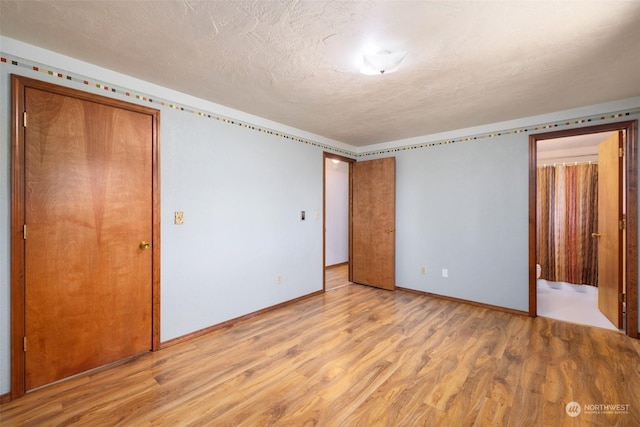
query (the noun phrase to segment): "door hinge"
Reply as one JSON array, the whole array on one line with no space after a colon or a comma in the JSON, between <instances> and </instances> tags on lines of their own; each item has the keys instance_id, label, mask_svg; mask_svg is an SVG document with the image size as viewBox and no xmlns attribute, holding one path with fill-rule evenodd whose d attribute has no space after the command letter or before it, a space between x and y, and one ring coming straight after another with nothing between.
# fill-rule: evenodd
<instances>
[{"instance_id":1,"label":"door hinge","mask_svg":"<svg viewBox=\"0 0 640 427\"><path fill-rule=\"evenodd\" d=\"M619 148L619 156L620 158L624 157L624 150L623 148Z\"/></svg>"},{"instance_id":2,"label":"door hinge","mask_svg":"<svg viewBox=\"0 0 640 427\"><path fill-rule=\"evenodd\" d=\"M626 228L626 219L621 219L623 220L619 220L619 229L621 230L625 230Z\"/></svg>"},{"instance_id":3,"label":"door hinge","mask_svg":"<svg viewBox=\"0 0 640 427\"><path fill-rule=\"evenodd\" d=\"M23 113L23 127L27 128L27 113L25 110Z\"/></svg>"},{"instance_id":4,"label":"door hinge","mask_svg":"<svg viewBox=\"0 0 640 427\"><path fill-rule=\"evenodd\" d=\"M625 299L625 295L624 293L620 293L619 296L619 302L624 303L625 303L626 297Z\"/></svg>"},{"instance_id":5,"label":"door hinge","mask_svg":"<svg viewBox=\"0 0 640 427\"><path fill-rule=\"evenodd\" d=\"M27 339L25 335L23 338L23 351L26 352L27 350Z\"/></svg>"},{"instance_id":6,"label":"door hinge","mask_svg":"<svg viewBox=\"0 0 640 427\"><path fill-rule=\"evenodd\" d=\"M27 238L27 227L25 223L23 226L23 240L26 240Z\"/></svg>"}]
</instances>

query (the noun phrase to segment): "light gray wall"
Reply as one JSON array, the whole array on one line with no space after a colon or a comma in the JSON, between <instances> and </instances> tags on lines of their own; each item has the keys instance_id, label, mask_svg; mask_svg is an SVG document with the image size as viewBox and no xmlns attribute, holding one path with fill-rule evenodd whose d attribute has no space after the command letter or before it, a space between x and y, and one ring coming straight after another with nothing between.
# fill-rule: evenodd
<instances>
[{"instance_id":1,"label":"light gray wall","mask_svg":"<svg viewBox=\"0 0 640 427\"><path fill-rule=\"evenodd\" d=\"M349 164L345 162L334 163L331 159L325 159L325 189L326 193L325 204L325 219L326 225L325 246L325 264L328 266L346 262L348 261L348 220L349 215L348 211L349 207Z\"/></svg>"},{"instance_id":2,"label":"light gray wall","mask_svg":"<svg viewBox=\"0 0 640 427\"><path fill-rule=\"evenodd\" d=\"M162 167L162 219L161 332L163 341L322 289L322 231L320 218L315 219L315 212L321 213L322 199L322 153L319 149L295 142L283 141L277 136L261 134L241 127L169 110L162 112ZM178 210L184 212L184 225L173 225L173 213ZM300 220L301 210L307 211L305 221ZM276 276L281 276L281 283L277 283Z\"/></svg>"},{"instance_id":3,"label":"light gray wall","mask_svg":"<svg viewBox=\"0 0 640 427\"><path fill-rule=\"evenodd\" d=\"M528 309L528 168L527 145L513 137L505 137L412 150L396 154L397 194L396 223L397 237L397 285L408 288L521 310ZM448 270L448 278L441 277L443 268ZM421 267L426 267L426 274L422 274Z\"/></svg>"},{"instance_id":4,"label":"light gray wall","mask_svg":"<svg viewBox=\"0 0 640 427\"><path fill-rule=\"evenodd\" d=\"M161 112L161 300L162 314L161 339L165 341L323 288L322 283L322 152L328 148L293 140L158 105ZM502 130L600 114L606 119L569 125L573 127L640 118L637 113L621 118L606 118L606 113L632 108L640 112L640 97L631 100L590 107L379 145L361 153L360 160L394 155L397 159L397 274L396 281L399 286L525 311L528 306L528 224L528 135L550 130L509 133ZM16 73L148 105L143 101L0 62L0 302L0 394L9 391L10 363L10 293L9 223L10 201L10 96L9 73ZM21 45L10 53L125 87L222 114L325 143L344 150L350 147L258 118L49 52ZM501 131L503 135L405 150L403 146L425 142L454 140L462 135L484 135ZM173 212L184 211L185 225L173 225ZM307 221L299 221L300 210L307 211ZM441 278L441 268L449 269L449 278ZM1 38L3 50L11 45Z\"/></svg>"},{"instance_id":5,"label":"light gray wall","mask_svg":"<svg viewBox=\"0 0 640 427\"><path fill-rule=\"evenodd\" d=\"M529 136L554 130L639 119L640 97L629 101L589 107L453 132L443 135L422 137L371 147L366 159L396 156L396 285L403 287L528 312L528 154ZM611 113L626 108L636 113L613 118ZM442 269L448 269L448 278L443 277ZM478 138L464 138L459 135L474 135ZM590 117L578 121L575 117Z\"/></svg>"}]
</instances>

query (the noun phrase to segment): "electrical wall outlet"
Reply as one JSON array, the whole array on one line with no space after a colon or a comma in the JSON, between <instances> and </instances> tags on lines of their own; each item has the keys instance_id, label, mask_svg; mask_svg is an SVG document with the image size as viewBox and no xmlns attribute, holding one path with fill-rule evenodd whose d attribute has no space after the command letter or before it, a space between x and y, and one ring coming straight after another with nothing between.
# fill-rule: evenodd
<instances>
[{"instance_id":1,"label":"electrical wall outlet","mask_svg":"<svg viewBox=\"0 0 640 427\"><path fill-rule=\"evenodd\" d=\"M426 275L427 272L427 268L424 266L422 266L420 271L422 275Z\"/></svg>"},{"instance_id":2,"label":"electrical wall outlet","mask_svg":"<svg viewBox=\"0 0 640 427\"><path fill-rule=\"evenodd\" d=\"M276 275L276 284L281 284L282 278L280 274Z\"/></svg>"},{"instance_id":3,"label":"electrical wall outlet","mask_svg":"<svg viewBox=\"0 0 640 427\"><path fill-rule=\"evenodd\" d=\"M444 278L448 278L448 270L447 268L443 268L442 271L442 277Z\"/></svg>"}]
</instances>

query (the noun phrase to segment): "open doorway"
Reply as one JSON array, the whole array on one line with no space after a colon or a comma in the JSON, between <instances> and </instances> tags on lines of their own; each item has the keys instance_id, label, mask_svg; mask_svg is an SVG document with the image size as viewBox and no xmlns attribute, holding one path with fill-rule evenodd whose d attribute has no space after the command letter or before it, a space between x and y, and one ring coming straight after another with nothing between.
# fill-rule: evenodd
<instances>
[{"instance_id":1,"label":"open doorway","mask_svg":"<svg viewBox=\"0 0 640 427\"><path fill-rule=\"evenodd\" d=\"M618 331L617 324L611 321L599 308L599 288L598 247L601 242L596 236L598 232L599 207L606 199L598 198L604 191L599 191L599 187L608 180L607 174L621 175L621 169L612 170L599 167L599 149L604 146L611 147L610 140L615 138L614 157L618 164L618 139L622 137L622 130L542 140L537 142L537 251L536 255L537 313L540 316ZM624 194L624 181L614 176L618 194ZM619 200L620 210L625 206ZM624 270L620 261L620 271ZM624 286L623 277L619 278ZM624 229L619 233L624 236Z\"/></svg>"},{"instance_id":2,"label":"open doorway","mask_svg":"<svg viewBox=\"0 0 640 427\"><path fill-rule=\"evenodd\" d=\"M324 266L324 290L327 291L339 288L350 284L349 279L349 212L350 190L350 175L351 163L355 160L324 152L323 162L324 172L324 245Z\"/></svg>"},{"instance_id":3,"label":"open doorway","mask_svg":"<svg viewBox=\"0 0 640 427\"><path fill-rule=\"evenodd\" d=\"M529 282L530 316L540 315L580 323L625 330L629 336L637 336L637 201L637 138L637 122L633 121L534 135L530 135L530 278ZM613 172L604 164L597 166L605 157L603 147L608 140L614 164L619 164L619 172ZM603 200L609 202L615 193L614 214L604 214ZM619 174L612 187L602 187L608 176ZM566 242L552 241L563 233L571 234ZM599 191L600 206L593 205ZM603 258L613 251L616 258ZM611 228L604 234L601 230L605 225ZM608 239L615 235L616 239L611 243ZM549 229L541 230L548 226L548 222L552 223ZM585 199L581 206L580 197ZM610 271L614 270L613 279Z\"/></svg>"},{"instance_id":4,"label":"open doorway","mask_svg":"<svg viewBox=\"0 0 640 427\"><path fill-rule=\"evenodd\" d=\"M396 166L395 157L390 157L357 162L351 159L324 152L323 165L324 176L323 183L323 222L324 226L323 239L323 289L328 291L328 278L334 278L335 274L327 275L328 269L333 273L339 273L339 283L330 283L329 287L334 289L353 283L389 290L395 290L395 172ZM346 222L347 226L337 227L330 217L335 198L342 199L335 211L340 223ZM334 256L331 239L334 231L340 232L337 239L340 250L338 256ZM334 191L331 176L340 170L340 191Z\"/></svg>"}]
</instances>

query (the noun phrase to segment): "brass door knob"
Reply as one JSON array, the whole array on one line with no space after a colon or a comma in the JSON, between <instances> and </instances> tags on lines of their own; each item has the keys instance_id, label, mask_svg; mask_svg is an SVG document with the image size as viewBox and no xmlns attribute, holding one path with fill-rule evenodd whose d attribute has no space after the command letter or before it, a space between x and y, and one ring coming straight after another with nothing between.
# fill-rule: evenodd
<instances>
[{"instance_id":1,"label":"brass door knob","mask_svg":"<svg viewBox=\"0 0 640 427\"><path fill-rule=\"evenodd\" d=\"M592 234L591 232L591 237L601 237L601 235L602 234L593 232Z\"/></svg>"},{"instance_id":2,"label":"brass door knob","mask_svg":"<svg viewBox=\"0 0 640 427\"><path fill-rule=\"evenodd\" d=\"M384 231L388 233L393 233L395 231L394 228L389 228Z\"/></svg>"},{"instance_id":3,"label":"brass door knob","mask_svg":"<svg viewBox=\"0 0 640 427\"><path fill-rule=\"evenodd\" d=\"M139 245L140 249L145 250L150 248L150 243L149 243L142 241Z\"/></svg>"}]
</instances>

